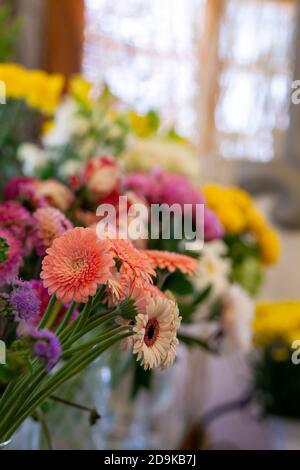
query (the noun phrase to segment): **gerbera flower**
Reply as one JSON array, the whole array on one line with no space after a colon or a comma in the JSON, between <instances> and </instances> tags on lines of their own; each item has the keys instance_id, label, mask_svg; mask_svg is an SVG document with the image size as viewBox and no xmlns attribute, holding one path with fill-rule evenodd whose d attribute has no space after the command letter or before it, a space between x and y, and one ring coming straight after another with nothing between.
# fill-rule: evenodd
<instances>
[{"instance_id":1,"label":"gerbera flower","mask_svg":"<svg viewBox=\"0 0 300 470\"><path fill-rule=\"evenodd\" d=\"M65 232L73 227L72 223L64 216L64 214L57 209L50 207L45 207L37 210L34 214L34 218L36 222L37 230L37 251L39 255L45 255L45 249L51 246L54 240Z\"/></svg>"},{"instance_id":2,"label":"gerbera flower","mask_svg":"<svg viewBox=\"0 0 300 470\"><path fill-rule=\"evenodd\" d=\"M148 257L152 264L153 268L166 269L170 272L173 272L177 269L185 274L192 275L197 271L198 264L196 260L190 257L172 252L155 250L144 250L143 253Z\"/></svg>"},{"instance_id":3,"label":"gerbera flower","mask_svg":"<svg viewBox=\"0 0 300 470\"><path fill-rule=\"evenodd\" d=\"M5 240L9 246L6 250L6 259L0 265L0 287L12 281L18 274L23 261L22 255L22 251L20 243L11 233L10 231L0 228L0 238Z\"/></svg>"},{"instance_id":4,"label":"gerbera flower","mask_svg":"<svg viewBox=\"0 0 300 470\"><path fill-rule=\"evenodd\" d=\"M137 354L137 358L144 367L144 369L170 366L174 360L176 349L176 333L180 323L180 319L177 305L173 302L162 297L154 297L149 300L145 314L138 314L136 318L136 323L133 329L135 333L133 337L133 352Z\"/></svg>"},{"instance_id":5,"label":"gerbera flower","mask_svg":"<svg viewBox=\"0 0 300 470\"><path fill-rule=\"evenodd\" d=\"M133 247L133 246L128 240L120 239L116 239L108 241L111 243L111 249L114 258L121 262L120 272L127 275L129 277L134 279L136 278L140 278L146 281L151 282L151 277L156 275L149 258L144 252Z\"/></svg>"},{"instance_id":6,"label":"gerbera flower","mask_svg":"<svg viewBox=\"0 0 300 470\"><path fill-rule=\"evenodd\" d=\"M110 249L110 244L108 240L98 240L95 230L87 228L81 228L77 227L66 232L60 237L55 239L51 247L47 249L47 256L43 259L41 277L44 281L44 286L48 289L51 294L55 293L58 299L63 303L73 301L87 303L89 296L95 296L98 286L107 282L111 275L111 269L114 265L113 259Z\"/></svg>"}]
</instances>

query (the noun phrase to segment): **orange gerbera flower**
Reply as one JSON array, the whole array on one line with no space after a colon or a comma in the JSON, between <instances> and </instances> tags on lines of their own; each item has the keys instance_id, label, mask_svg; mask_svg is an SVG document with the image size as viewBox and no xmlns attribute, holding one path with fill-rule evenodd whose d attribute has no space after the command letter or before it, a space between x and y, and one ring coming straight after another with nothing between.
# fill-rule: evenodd
<instances>
[{"instance_id":1,"label":"orange gerbera flower","mask_svg":"<svg viewBox=\"0 0 300 470\"><path fill-rule=\"evenodd\" d=\"M114 258L116 258L121 262L121 266L120 270L121 274L125 274L130 278L140 278L146 281L151 282L151 276L155 276L156 274L152 266L152 264L148 256L141 250L136 249L129 240L121 239L108 240L111 244L111 249Z\"/></svg>"},{"instance_id":2,"label":"orange gerbera flower","mask_svg":"<svg viewBox=\"0 0 300 470\"><path fill-rule=\"evenodd\" d=\"M193 275L197 270L198 264L196 260L190 257L172 252L165 251L151 250L143 250L143 253L148 257L151 262L153 268L166 269L170 272L173 272L177 269L183 273L189 275Z\"/></svg>"},{"instance_id":3,"label":"orange gerbera flower","mask_svg":"<svg viewBox=\"0 0 300 470\"><path fill-rule=\"evenodd\" d=\"M94 230L87 228L81 228L77 227L66 232L60 237L55 239L52 245L47 251L47 255L43 260L41 277L44 281L44 286L48 289L50 294L55 293L57 298L63 303L73 301L87 303L89 296L95 296L98 286L107 282L111 275L111 269L114 265L113 259L110 249L110 243L106 240L99 240Z\"/></svg>"}]
</instances>

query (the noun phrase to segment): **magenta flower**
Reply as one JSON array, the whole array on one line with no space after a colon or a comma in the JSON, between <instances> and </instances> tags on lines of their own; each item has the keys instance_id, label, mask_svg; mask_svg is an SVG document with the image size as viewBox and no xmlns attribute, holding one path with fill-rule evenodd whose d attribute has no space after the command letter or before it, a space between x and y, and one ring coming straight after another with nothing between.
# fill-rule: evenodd
<instances>
[{"instance_id":1,"label":"magenta flower","mask_svg":"<svg viewBox=\"0 0 300 470\"><path fill-rule=\"evenodd\" d=\"M146 198L150 204L160 204L165 203L169 205L178 204L183 208L185 204L192 205L192 216L195 220L196 210L196 204L205 204L204 196L191 185L187 177L162 171L158 169L154 169L150 174L134 173L127 176L124 181L124 186L128 189L132 189L140 196ZM204 210L204 237L206 242L223 236L223 229L217 217L212 211L205 207Z\"/></svg>"},{"instance_id":2,"label":"magenta flower","mask_svg":"<svg viewBox=\"0 0 300 470\"><path fill-rule=\"evenodd\" d=\"M46 200L43 196L38 194L37 187L37 180L33 178L23 177L18 176L10 179L4 189L3 194L5 201L12 200L19 201L31 210L41 207L49 206Z\"/></svg>"},{"instance_id":3,"label":"magenta flower","mask_svg":"<svg viewBox=\"0 0 300 470\"><path fill-rule=\"evenodd\" d=\"M0 263L0 287L14 280L17 276L20 268L23 262L21 245L19 241L15 238L11 232L7 230L0 227L0 237L6 241L9 246L6 252L6 258L4 262Z\"/></svg>"},{"instance_id":4,"label":"magenta flower","mask_svg":"<svg viewBox=\"0 0 300 470\"><path fill-rule=\"evenodd\" d=\"M29 211L22 206L19 202L10 200L0 204L0 227L8 230L13 234L16 239L18 239L22 246L24 254L28 254L32 250L33 246L34 238L34 230L35 222Z\"/></svg>"}]
</instances>

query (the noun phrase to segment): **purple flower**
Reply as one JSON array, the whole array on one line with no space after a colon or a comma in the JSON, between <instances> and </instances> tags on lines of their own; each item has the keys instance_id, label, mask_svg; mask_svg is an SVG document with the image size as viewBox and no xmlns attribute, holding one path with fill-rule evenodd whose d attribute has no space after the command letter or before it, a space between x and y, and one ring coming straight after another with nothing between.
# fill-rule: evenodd
<instances>
[{"instance_id":1,"label":"purple flower","mask_svg":"<svg viewBox=\"0 0 300 470\"><path fill-rule=\"evenodd\" d=\"M40 305L40 301L35 291L32 287L28 281L16 281L14 284L16 287L10 295L10 301L12 308L12 312L16 321L28 323L33 323L39 315Z\"/></svg>"},{"instance_id":2,"label":"purple flower","mask_svg":"<svg viewBox=\"0 0 300 470\"><path fill-rule=\"evenodd\" d=\"M40 358L44 363L46 368L49 372L55 365L58 361L61 354L62 350L59 339L57 338L55 334L48 330L38 330L36 327L30 326L23 331L23 335L27 337L32 348L32 352L33 356Z\"/></svg>"},{"instance_id":3,"label":"purple flower","mask_svg":"<svg viewBox=\"0 0 300 470\"><path fill-rule=\"evenodd\" d=\"M213 240L222 238L224 234L224 230L218 218L217 217L209 208L205 207L204 212L204 237L205 241L211 241Z\"/></svg>"}]
</instances>

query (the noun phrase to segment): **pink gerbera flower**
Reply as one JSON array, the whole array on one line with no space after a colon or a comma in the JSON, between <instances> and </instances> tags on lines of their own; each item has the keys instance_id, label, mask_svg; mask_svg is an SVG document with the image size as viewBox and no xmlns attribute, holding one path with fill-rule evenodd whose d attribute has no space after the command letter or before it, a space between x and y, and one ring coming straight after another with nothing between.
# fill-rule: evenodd
<instances>
[{"instance_id":1,"label":"pink gerbera flower","mask_svg":"<svg viewBox=\"0 0 300 470\"><path fill-rule=\"evenodd\" d=\"M151 282L151 276L155 276L156 274L153 268L150 260L146 254L140 250L136 249L128 240L122 239L116 239L108 241L111 243L111 250L113 254L113 257L118 259L121 264L120 273L127 275L130 279L140 278L146 281Z\"/></svg>"},{"instance_id":2,"label":"pink gerbera flower","mask_svg":"<svg viewBox=\"0 0 300 470\"><path fill-rule=\"evenodd\" d=\"M86 303L90 296L95 296L98 286L107 282L111 275L111 270L114 265L112 254L110 250L110 244L108 240L98 240L96 233L93 229L77 227L66 232L60 237L55 239L51 247L47 249L47 256L43 259L41 277L44 281L44 286L48 289L50 294L55 293L58 299L63 303L73 301Z\"/></svg>"},{"instance_id":3,"label":"pink gerbera flower","mask_svg":"<svg viewBox=\"0 0 300 470\"><path fill-rule=\"evenodd\" d=\"M65 232L73 227L72 223L64 216L64 214L57 209L50 207L45 207L37 210L34 214L34 218L36 222L37 230L37 253L44 256L46 248L50 247L55 239L60 236Z\"/></svg>"},{"instance_id":4,"label":"pink gerbera flower","mask_svg":"<svg viewBox=\"0 0 300 470\"><path fill-rule=\"evenodd\" d=\"M170 272L173 272L177 269L183 273L183 274L192 275L197 271L198 265L197 261L190 257L176 253L166 251L152 250L144 250L143 253L148 257L152 264L153 268L166 269Z\"/></svg>"},{"instance_id":5,"label":"pink gerbera flower","mask_svg":"<svg viewBox=\"0 0 300 470\"><path fill-rule=\"evenodd\" d=\"M4 262L0 263L0 287L14 280L18 274L23 261L22 254L21 246L19 241L13 236L11 232L5 229L0 228L0 238L2 238L6 241L9 246L6 252L7 257Z\"/></svg>"}]
</instances>

